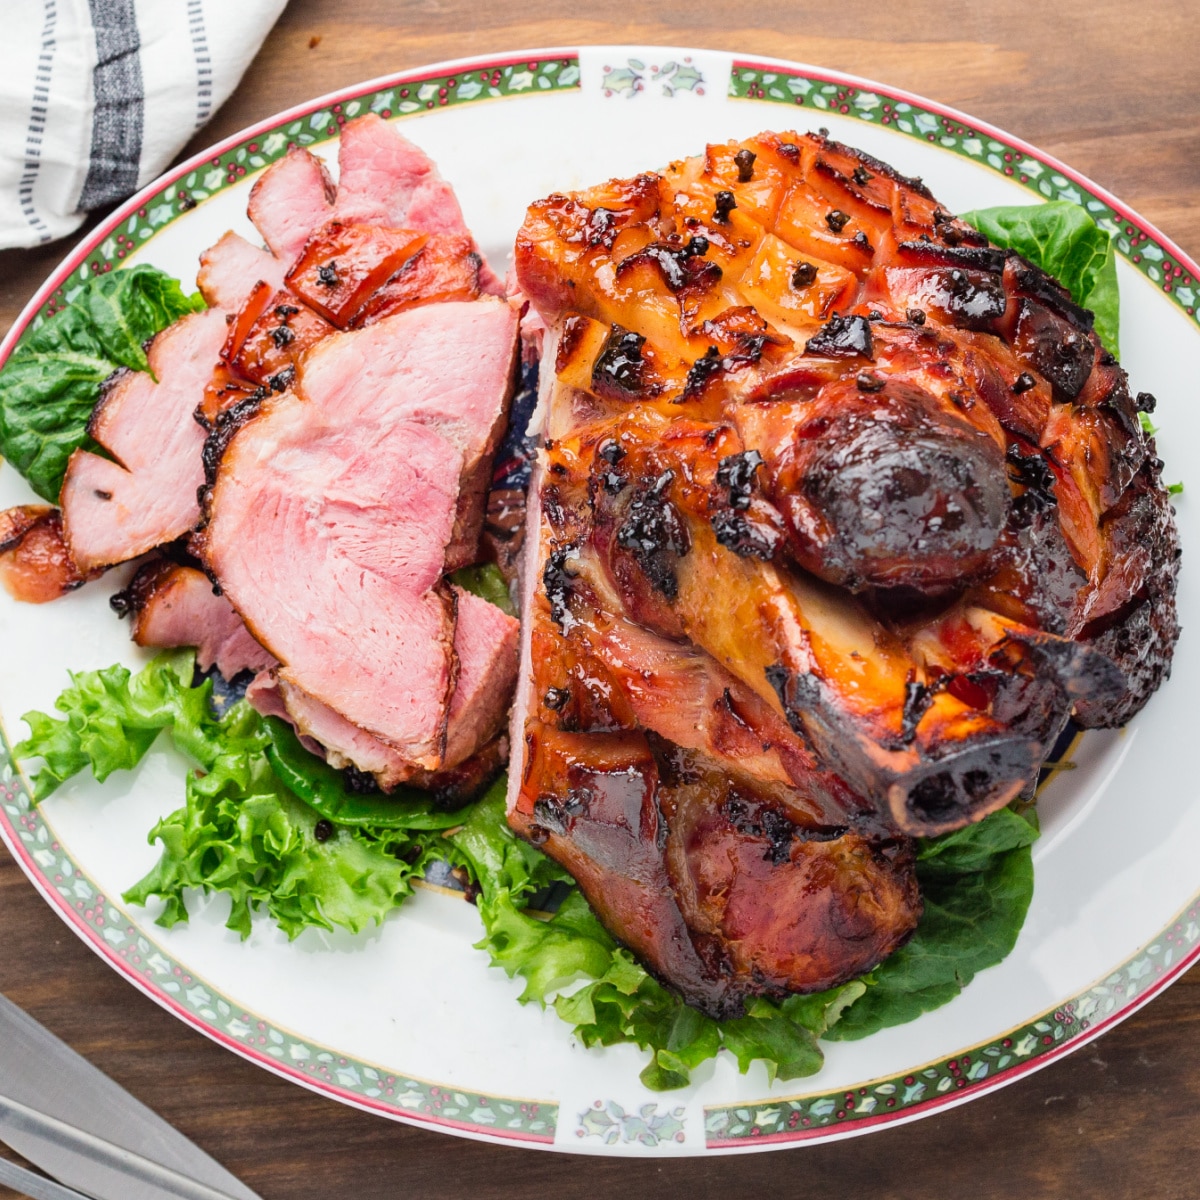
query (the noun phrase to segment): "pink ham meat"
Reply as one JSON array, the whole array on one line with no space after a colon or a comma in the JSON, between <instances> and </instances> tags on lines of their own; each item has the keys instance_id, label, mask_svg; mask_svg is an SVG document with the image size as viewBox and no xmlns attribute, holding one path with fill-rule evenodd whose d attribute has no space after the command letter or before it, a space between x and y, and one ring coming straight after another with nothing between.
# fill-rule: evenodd
<instances>
[{"instance_id":1,"label":"pink ham meat","mask_svg":"<svg viewBox=\"0 0 1200 1200\"><path fill-rule=\"evenodd\" d=\"M377 224L432 233L469 234L455 194L428 156L380 117L370 114L347 123L342 129L339 150L339 177L334 216L343 222Z\"/></svg>"},{"instance_id":2,"label":"pink ham meat","mask_svg":"<svg viewBox=\"0 0 1200 1200\"><path fill-rule=\"evenodd\" d=\"M519 623L494 605L455 586L457 613L453 649L458 663L458 677L448 715L444 769L458 767L490 742L502 728L517 670ZM276 670L265 670L247 688L247 699L264 715L274 715L288 720L311 748L320 748L334 767L354 766L373 775L386 791L418 774L396 750L302 690L281 679Z\"/></svg>"},{"instance_id":3,"label":"pink ham meat","mask_svg":"<svg viewBox=\"0 0 1200 1200\"><path fill-rule=\"evenodd\" d=\"M332 209L333 186L324 164L307 150L291 149L285 157L268 168L252 188L247 213L270 249L255 246L231 230L201 254L197 285L208 306L236 314L260 280L270 285L272 292L282 289L286 272L303 248L310 233L329 219Z\"/></svg>"},{"instance_id":4,"label":"pink ham meat","mask_svg":"<svg viewBox=\"0 0 1200 1200\"><path fill-rule=\"evenodd\" d=\"M132 614L134 643L151 648L197 647L197 663L203 671L215 665L227 680L248 669L259 673L247 690L247 697L263 715L283 716L314 744L324 748L333 766L353 765L372 774L385 789L412 777L412 766L392 748L297 687L277 678L277 661L251 635L228 599L215 593L211 582L200 570L161 559L144 565L121 596ZM454 586L457 615L453 648L458 664L457 682L449 711L444 767L457 767L493 738L503 724L516 671L519 623L490 602Z\"/></svg>"},{"instance_id":5,"label":"pink ham meat","mask_svg":"<svg viewBox=\"0 0 1200 1200\"><path fill-rule=\"evenodd\" d=\"M441 434L409 421L390 421L385 410L348 419L289 391L269 400L233 437L224 452L209 503L209 524L198 540L210 569L253 633L282 663L279 677L391 745L411 763L430 770L440 764L452 679L453 603L439 583L454 518L461 455Z\"/></svg>"},{"instance_id":6,"label":"pink ham meat","mask_svg":"<svg viewBox=\"0 0 1200 1200\"><path fill-rule=\"evenodd\" d=\"M267 282L275 290L281 289L288 264L279 260L267 250L253 245L230 230L200 256L200 266L197 277L197 286L208 306L229 313L237 313L260 280Z\"/></svg>"},{"instance_id":7,"label":"pink ham meat","mask_svg":"<svg viewBox=\"0 0 1200 1200\"><path fill-rule=\"evenodd\" d=\"M494 453L502 436L513 378L518 320L510 307L496 299L428 305L397 314L362 330L332 335L314 346L302 366L303 393L328 411L387 411L439 431L463 455L453 535L446 552L447 571L475 561Z\"/></svg>"},{"instance_id":8,"label":"pink ham meat","mask_svg":"<svg viewBox=\"0 0 1200 1200\"><path fill-rule=\"evenodd\" d=\"M364 224L436 234L470 236L454 191L424 152L376 114L368 114L344 125L339 139L339 181L335 190L323 162L307 150L294 148L265 172L252 189L247 213L278 263L287 269L301 253L309 236L333 219L344 224ZM485 262L481 270L481 287L500 295L501 285ZM247 261L246 293L255 280L248 276L261 267Z\"/></svg>"},{"instance_id":9,"label":"pink ham meat","mask_svg":"<svg viewBox=\"0 0 1200 1200\"><path fill-rule=\"evenodd\" d=\"M127 590L122 594L129 606L133 620L132 638L139 646L155 648L196 646L198 667L206 671L214 665L227 680L246 670L262 671L273 665L275 660L250 634L241 619L226 599L214 593L211 582L200 570L159 559L141 568Z\"/></svg>"},{"instance_id":10,"label":"pink ham meat","mask_svg":"<svg viewBox=\"0 0 1200 1200\"><path fill-rule=\"evenodd\" d=\"M337 768L352 766L373 776L385 791L412 777L414 769L407 759L389 744L353 723L331 708L280 676L278 670L270 670L258 675L247 690L247 698L261 714L278 716L292 724L306 748L323 755L330 764Z\"/></svg>"},{"instance_id":11,"label":"pink ham meat","mask_svg":"<svg viewBox=\"0 0 1200 1200\"><path fill-rule=\"evenodd\" d=\"M455 586L457 610L454 650L458 663L458 677L448 716L445 765L452 768L470 757L500 730L507 714L518 665L519 622L488 601Z\"/></svg>"},{"instance_id":12,"label":"pink ham meat","mask_svg":"<svg viewBox=\"0 0 1200 1200\"><path fill-rule=\"evenodd\" d=\"M446 761L447 732L456 671L454 597L440 582L456 530L462 526L459 496L467 469L486 475L511 388L516 332L512 311L497 300L412 309L361 331L331 335L303 359L294 390L271 398L231 437L220 456L208 505L208 524L198 542L207 564L256 637L280 660L279 683L304 693L398 752L413 769L434 770ZM468 722L482 727L472 704Z\"/></svg>"},{"instance_id":13,"label":"pink ham meat","mask_svg":"<svg viewBox=\"0 0 1200 1200\"><path fill-rule=\"evenodd\" d=\"M81 574L130 559L190 531L200 516L195 491L205 481L201 457L205 434L192 417L226 337L225 315L216 309L188 315L156 336L147 350L151 373L123 372L109 386L93 412L88 433L112 456L112 460L84 450L75 450L69 461L60 498L65 542Z\"/></svg>"},{"instance_id":14,"label":"pink ham meat","mask_svg":"<svg viewBox=\"0 0 1200 1200\"><path fill-rule=\"evenodd\" d=\"M368 114L346 124L342 129L339 150L339 179L333 217L347 223L377 224L429 233L471 236L452 188L426 154L376 114ZM502 295L504 286L484 260L480 273L480 285L485 292Z\"/></svg>"},{"instance_id":15,"label":"pink ham meat","mask_svg":"<svg viewBox=\"0 0 1200 1200\"><path fill-rule=\"evenodd\" d=\"M333 214L334 187L325 166L315 155L304 149L293 148L263 174L252 189L247 211L249 217L276 258L288 267L297 258L312 231L325 224Z\"/></svg>"}]
</instances>

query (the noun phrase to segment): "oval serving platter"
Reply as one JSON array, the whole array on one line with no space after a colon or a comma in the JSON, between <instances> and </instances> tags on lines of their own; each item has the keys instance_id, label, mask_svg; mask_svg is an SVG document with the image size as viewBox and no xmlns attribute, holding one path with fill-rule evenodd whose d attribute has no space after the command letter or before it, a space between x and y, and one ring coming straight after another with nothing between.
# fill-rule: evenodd
<instances>
[{"instance_id":1,"label":"oval serving platter","mask_svg":"<svg viewBox=\"0 0 1200 1200\"><path fill-rule=\"evenodd\" d=\"M130 775L71 781L35 812L7 749L27 709L50 710L70 671L146 660L106 604L123 577L119 571L50 606L22 606L0 595L0 714L8 734L0 747L0 834L36 888L86 943L150 997L208 1036L281 1076L379 1115L487 1140L579 1152L654 1155L734 1152L837 1138L920 1117L1002 1086L1084 1044L1147 1001L1200 956L1200 785L1187 753L1190 697L1200 686L1200 646L1186 633L1177 650L1173 677L1126 730L1088 733L1071 747L1072 770L1055 770L1041 791L1034 902L1015 950L944 1008L856 1043L825 1044L826 1064L816 1077L770 1085L760 1063L743 1077L726 1054L698 1070L685 1092L648 1093L638 1081L643 1056L632 1046L586 1051L554 1014L515 1002L520 990L470 945L480 935L476 911L456 898L425 888L381 927L359 937L308 930L293 944L262 919L246 944L224 928L228 900L194 898L192 922L168 931L154 925L155 910L125 906L118 896L157 861L145 833L181 801L183 760L158 748ZM340 124L367 110L401 122L457 189L467 221L499 270L530 200L699 152L705 143L772 129L820 127L924 180L951 210L1064 198L1082 205L1117 239L1123 361L1136 388L1156 393L1166 478L1187 484L1177 512L1185 547L1194 544L1188 493L1200 486L1200 413L1188 394L1200 372L1200 269L1147 222L1079 174L1014 138L932 102L871 82L799 64L661 47L586 47L455 61L378 80L306 104L237 135L169 173L119 209L70 252L0 344L1 362L28 329L68 300L79 279L145 260L193 286L198 254L230 227L257 240L244 211L254 177L295 143L333 159ZM9 467L0 471L0 507L30 501L28 486ZM1179 602L1185 628L1200 611L1192 571L1184 569Z\"/></svg>"}]
</instances>

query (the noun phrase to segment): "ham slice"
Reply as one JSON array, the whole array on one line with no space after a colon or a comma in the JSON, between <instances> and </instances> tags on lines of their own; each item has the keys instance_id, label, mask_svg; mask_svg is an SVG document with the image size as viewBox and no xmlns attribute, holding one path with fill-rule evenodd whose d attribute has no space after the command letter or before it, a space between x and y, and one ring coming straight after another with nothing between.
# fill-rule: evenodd
<instances>
[{"instance_id":1,"label":"ham slice","mask_svg":"<svg viewBox=\"0 0 1200 1200\"><path fill-rule=\"evenodd\" d=\"M195 491L205 481L201 459L205 433L193 418L227 334L224 313L214 309L186 316L156 336L147 349L151 373L122 371L110 384L93 412L88 433L112 456L112 460L79 448L70 457L61 495L65 541L77 568L82 574L136 557L191 530L200 516Z\"/></svg>"},{"instance_id":2,"label":"ham slice","mask_svg":"<svg viewBox=\"0 0 1200 1200\"><path fill-rule=\"evenodd\" d=\"M276 670L266 670L257 675L247 687L246 698L261 715L278 717L292 725L306 749L338 768L350 768L373 775L381 789L389 792L402 783L428 790L440 802L452 808L476 798L504 765L508 756L508 739L502 733L483 744L461 762L430 772L411 769L389 746L347 722L340 715L295 688L280 683Z\"/></svg>"},{"instance_id":3,"label":"ham slice","mask_svg":"<svg viewBox=\"0 0 1200 1200\"><path fill-rule=\"evenodd\" d=\"M302 363L294 390L270 398L230 437L216 464L207 527L198 540L208 566L258 639L280 660L279 681L300 690L399 752L411 767L432 770L444 764L454 674L454 597L439 583L462 521L459 494L470 474L485 476L509 396L516 329L508 306L492 300L411 310L362 331L333 335L317 345ZM487 696L503 673L488 669L473 690ZM460 544L464 562L474 550L474 540ZM472 705L469 724L483 728Z\"/></svg>"},{"instance_id":4,"label":"ham slice","mask_svg":"<svg viewBox=\"0 0 1200 1200\"><path fill-rule=\"evenodd\" d=\"M456 587L457 615L454 649L458 664L458 677L448 716L445 765L451 767L465 761L499 731L507 715L518 664L519 622L488 601Z\"/></svg>"},{"instance_id":5,"label":"ham slice","mask_svg":"<svg viewBox=\"0 0 1200 1200\"><path fill-rule=\"evenodd\" d=\"M411 419L438 431L461 453L463 462L453 536L446 552L447 571L474 561L495 451L503 434L515 363L517 320L510 307L497 299L432 305L404 311L361 330L332 335L315 346L302 365L303 393L326 410L369 414L389 410L396 419Z\"/></svg>"},{"instance_id":6,"label":"ham slice","mask_svg":"<svg viewBox=\"0 0 1200 1200\"><path fill-rule=\"evenodd\" d=\"M158 560L142 566L127 590L118 594L133 616L132 638L139 646L157 648L196 646L196 662L204 672L215 665L225 679L231 679L245 670L264 671L276 661L251 635L226 598L215 593L211 581L199 570L165 560Z\"/></svg>"},{"instance_id":7,"label":"ham slice","mask_svg":"<svg viewBox=\"0 0 1200 1200\"><path fill-rule=\"evenodd\" d=\"M410 762L394 748L293 684L271 670L261 684L256 678L254 696L247 693L253 704L265 715L279 715L290 722L309 748L319 747L330 764L336 768L353 767L374 776L381 787L388 790L411 777L415 770ZM269 684L278 700L278 709L273 702L259 706Z\"/></svg>"},{"instance_id":8,"label":"ham slice","mask_svg":"<svg viewBox=\"0 0 1200 1200\"><path fill-rule=\"evenodd\" d=\"M481 273L484 268L482 257L474 250L471 237L460 235L431 235L426 242L385 284L374 291L355 315L351 324L358 326L369 325L405 309L433 303L477 299L481 293Z\"/></svg>"},{"instance_id":9,"label":"ham slice","mask_svg":"<svg viewBox=\"0 0 1200 1200\"><path fill-rule=\"evenodd\" d=\"M293 147L258 179L252 188L247 211L251 220L276 258L285 265L292 263L302 250L311 232L330 218L333 209L334 187L324 164L307 149Z\"/></svg>"},{"instance_id":10,"label":"ham slice","mask_svg":"<svg viewBox=\"0 0 1200 1200\"><path fill-rule=\"evenodd\" d=\"M258 282L263 280L276 290L282 287L287 265L263 248L255 246L234 232L228 231L216 243L201 254L197 285L208 307L236 314Z\"/></svg>"},{"instance_id":11,"label":"ham slice","mask_svg":"<svg viewBox=\"0 0 1200 1200\"><path fill-rule=\"evenodd\" d=\"M376 114L368 114L344 125L339 148L339 179L334 215L340 221L378 224L435 234L471 237L454 191L425 153ZM484 260L480 271L480 286L488 292L502 296L504 286Z\"/></svg>"},{"instance_id":12,"label":"ham slice","mask_svg":"<svg viewBox=\"0 0 1200 1200\"><path fill-rule=\"evenodd\" d=\"M343 126L339 149L339 181L334 216L345 223L369 223L443 234L469 234L457 198L428 156L380 117L370 113Z\"/></svg>"},{"instance_id":13,"label":"ham slice","mask_svg":"<svg viewBox=\"0 0 1200 1200\"><path fill-rule=\"evenodd\" d=\"M324 163L309 151L295 148L265 171L252 190L247 213L270 249L262 251L229 232L203 258L199 284L207 302L235 312L260 278L278 289L284 274L305 249L308 240L332 219L343 225L366 225L443 236L462 241L461 255L479 257L473 273L484 292L504 293L499 281L478 252L453 191L426 154L376 114L368 114L344 125L339 142L339 182L335 189Z\"/></svg>"},{"instance_id":14,"label":"ham slice","mask_svg":"<svg viewBox=\"0 0 1200 1200\"><path fill-rule=\"evenodd\" d=\"M425 245L428 235L410 231L363 224L348 225L334 221L316 230L306 244L301 255L287 274L287 285L292 292L327 321L342 329L350 325L369 299Z\"/></svg>"},{"instance_id":15,"label":"ham slice","mask_svg":"<svg viewBox=\"0 0 1200 1200\"><path fill-rule=\"evenodd\" d=\"M395 747L413 764L431 768L440 764L451 685L452 601L438 586L454 520L461 455L442 435L412 421L389 421L387 410L345 418L293 392L267 400L225 449L209 504L209 525L199 538L208 565L256 637L284 664L279 676Z\"/></svg>"},{"instance_id":16,"label":"ham slice","mask_svg":"<svg viewBox=\"0 0 1200 1200\"><path fill-rule=\"evenodd\" d=\"M453 647L458 664L458 678L449 711L443 769L460 767L491 742L504 723L517 666L519 623L494 605L455 586L457 614ZM385 791L423 774L389 745L271 670L265 670L252 682L246 696L262 714L282 717L290 722L311 748L320 747L334 767L353 766L374 776Z\"/></svg>"}]
</instances>

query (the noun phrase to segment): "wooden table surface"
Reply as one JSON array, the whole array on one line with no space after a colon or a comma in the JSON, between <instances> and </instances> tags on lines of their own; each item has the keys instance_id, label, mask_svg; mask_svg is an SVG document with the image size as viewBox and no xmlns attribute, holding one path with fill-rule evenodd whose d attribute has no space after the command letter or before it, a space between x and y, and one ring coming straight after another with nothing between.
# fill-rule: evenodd
<instances>
[{"instance_id":1,"label":"wooden table surface","mask_svg":"<svg viewBox=\"0 0 1200 1200\"><path fill-rule=\"evenodd\" d=\"M659 1162L574 1157L486 1145L395 1124L310 1094L222 1050L136 992L81 944L45 905L8 856L0 850L0 989L228 1166L267 1200L424 1197L483 1200L524 1197L687 1196L690 1200L764 1194L841 1198L867 1193L924 1200L961 1191L979 1198L1151 1195L1159 1200L1200 1195L1200 1036L1200 967L1102 1040L999 1092L926 1120L840 1143L751 1156ZM643 19L632 5L583 6L543 0L293 0L238 89L186 153L312 96L390 71L456 56L541 46L613 42L684 44L791 58L879 79L968 111L1062 158L1132 204L1194 256L1200 257L1200 26L1191 0L1129 4L1103 0L1020 0L905 6L858 0L816 5L784 0L716 4L713 0L663 0ZM0 331L6 328L70 243L0 254Z\"/></svg>"}]
</instances>

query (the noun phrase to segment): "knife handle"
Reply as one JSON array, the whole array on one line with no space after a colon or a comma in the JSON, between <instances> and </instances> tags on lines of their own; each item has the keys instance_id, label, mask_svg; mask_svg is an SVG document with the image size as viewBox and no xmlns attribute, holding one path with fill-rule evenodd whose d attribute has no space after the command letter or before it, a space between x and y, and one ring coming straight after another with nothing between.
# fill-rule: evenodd
<instances>
[{"instance_id":1,"label":"knife handle","mask_svg":"<svg viewBox=\"0 0 1200 1200\"><path fill-rule=\"evenodd\" d=\"M164 1196L175 1197L179 1200L233 1200L230 1196L188 1177L13 1099L0 1094L0 1115L7 1124L24 1132L41 1136L84 1155L134 1180L160 1188ZM67 1192L68 1198L79 1194Z\"/></svg>"},{"instance_id":2,"label":"knife handle","mask_svg":"<svg viewBox=\"0 0 1200 1200\"><path fill-rule=\"evenodd\" d=\"M83 1194L20 1166L5 1159L0 1159L0 1183L17 1191L31 1200L89 1200Z\"/></svg>"}]
</instances>

